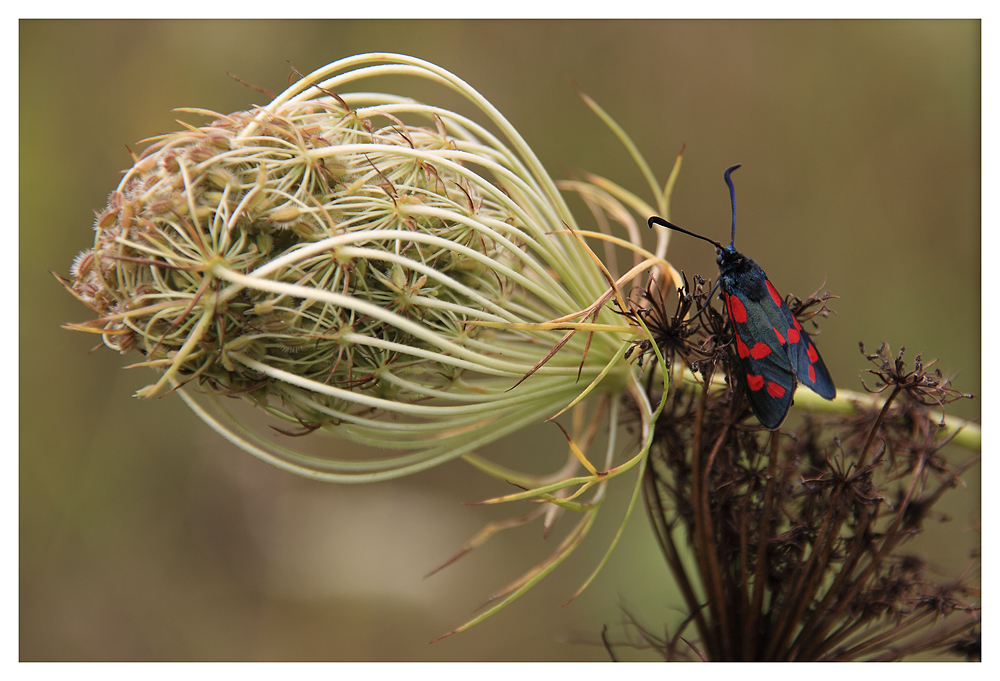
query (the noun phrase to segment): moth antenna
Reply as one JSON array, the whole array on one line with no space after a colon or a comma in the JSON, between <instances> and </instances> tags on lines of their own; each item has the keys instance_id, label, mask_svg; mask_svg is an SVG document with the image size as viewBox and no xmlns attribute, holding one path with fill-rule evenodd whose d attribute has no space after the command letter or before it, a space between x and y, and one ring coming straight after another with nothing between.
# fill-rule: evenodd
<instances>
[{"instance_id":1,"label":"moth antenna","mask_svg":"<svg viewBox=\"0 0 1000 681\"><path fill-rule=\"evenodd\" d=\"M669 229L683 233L708 242L714 245L719 250L723 249L721 243L704 236L695 233L675 225L660 217L653 215L648 220L648 227L652 228L654 224L662 226Z\"/></svg>"},{"instance_id":2,"label":"moth antenna","mask_svg":"<svg viewBox=\"0 0 1000 681\"><path fill-rule=\"evenodd\" d=\"M730 167L725 171L724 178L729 188L731 200L732 212L732 230L730 248L734 248L735 236L735 192L733 183L730 176L732 172L741 167L741 164L737 164Z\"/></svg>"}]
</instances>

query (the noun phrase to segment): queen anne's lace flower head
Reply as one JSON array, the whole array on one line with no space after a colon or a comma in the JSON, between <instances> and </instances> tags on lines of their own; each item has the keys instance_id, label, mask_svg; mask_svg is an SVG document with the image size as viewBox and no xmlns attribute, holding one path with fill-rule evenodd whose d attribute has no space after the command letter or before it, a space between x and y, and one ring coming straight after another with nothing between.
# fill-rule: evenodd
<instances>
[{"instance_id":1,"label":"queen anne's lace flower head","mask_svg":"<svg viewBox=\"0 0 1000 681\"><path fill-rule=\"evenodd\" d=\"M134 163L97 219L95 245L73 263L71 289L99 315L88 327L101 333L106 345L122 352L136 350L162 374L158 382L139 391L142 396L158 395L173 387L196 384L202 393L244 398L285 422L280 431L294 435L320 428L361 443L410 453L372 461L308 461L235 423L211 422L231 439L262 457L333 479L391 477L439 463L563 409L603 370L622 345L619 334L597 334L589 340L576 333L557 355L546 357L566 333L541 323L578 314L599 299L609 285L582 240L572 233L573 220L552 182L514 130L473 90L449 73L419 60L375 55L344 60L304 78L264 107L228 115L186 110L211 117L211 124L157 137ZM388 74L417 76L443 82L467 96L503 134L505 142L476 122L451 111L389 94L347 92L360 80ZM596 308L599 319L616 322L613 312ZM621 384L625 364L605 381Z\"/></svg>"}]
</instances>

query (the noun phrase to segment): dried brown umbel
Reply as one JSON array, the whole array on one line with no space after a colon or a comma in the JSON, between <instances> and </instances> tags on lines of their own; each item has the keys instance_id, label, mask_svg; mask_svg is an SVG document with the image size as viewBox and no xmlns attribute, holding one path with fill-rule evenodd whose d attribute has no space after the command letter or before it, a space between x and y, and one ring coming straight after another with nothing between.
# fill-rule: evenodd
<instances>
[{"instance_id":1,"label":"dried brown umbel","mask_svg":"<svg viewBox=\"0 0 1000 681\"><path fill-rule=\"evenodd\" d=\"M941 578L930 563L904 551L906 541L920 532L934 505L946 491L961 484L963 472L979 462L978 453L956 462L941 451L952 439L930 407L964 397L919 362L912 372L884 346L868 359L876 362L881 389L893 388L884 404L847 415L809 415L793 430L767 432L740 420L746 410L740 393L712 388L711 383L680 383L658 422L643 491L656 536L685 603L686 615L660 635L629 613L626 625L627 645L654 648L667 660L699 659L716 661L891 660L950 651L975 656L980 622L977 550L959 576ZM714 330L705 327L686 337L692 347ZM620 649L606 630L603 641L614 657Z\"/></svg>"},{"instance_id":2,"label":"dried brown umbel","mask_svg":"<svg viewBox=\"0 0 1000 681\"><path fill-rule=\"evenodd\" d=\"M635 356L638 366L642 369L644 362L655 364L658 360L654 346L663 358L666 370L670 370L674 360L678 357L688 369L695 367L698 362L711 356L711 344L704 342L696 345L689 341L702 327L699 319L692 312L702 309L708 298L708 292L704 286L705 280L696 275L693 289L685 277L682 273L683 283L677 290L677 308L671 313L667 308L666 298L660 289L657 278L650 277L647 286L629 300L629 308L621 313L638 327L640 318L649 332L649 337L632 341L634 347L626 351L626 359ZM719 313L709 308L703 308L712 312Z\"/></svg>"}]
</instances>

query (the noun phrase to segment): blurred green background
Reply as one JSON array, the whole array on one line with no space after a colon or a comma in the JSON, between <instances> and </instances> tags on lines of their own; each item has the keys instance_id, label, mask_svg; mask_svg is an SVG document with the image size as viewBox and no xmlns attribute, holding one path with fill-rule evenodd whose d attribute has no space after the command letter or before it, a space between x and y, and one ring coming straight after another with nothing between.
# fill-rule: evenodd
<instances>
[{"instance_id":1,"label":"blurred green background","mask_svg":"<svg viewBox=\"0 0 1000 681\"><path fill-rule=\"evenodd\" d=\"M101 209L142 138L178 128L172 107L201 107L225 113L264 103L266 98L227 77L227 71L275 93L287 85L290 63L303 74L346 55L370 51L405 52L438 63L472 84L508 117L557 179L576 169L595 171L649 198L638 173L617 141L577 97L572 82L593 97L631 134L663 182L682 144L688 145L670 217L682 226L727 242L730 207L721 171L738 161L739 249L760 261L782 293L810 294L826 279L838 314L825 322L819 344L839 388L859 389L860 339L873 351L882 340L934 359L962 391L980 394L980 24L972 21L25 21L20 23L20 659L33 660L606 660L596 640L604 623L617 632L623 606L654 630L679 618L670 579L640 510L604 572L578 600L560 608L594 566L620 517L623 486L582 549L525 598L470 631L428 646L428 642L468 619L486 598L556 547L535 524L503 535L431 579L422 576L457 550L483 523L524 509L487 509L461 505L509 491L458 462L396 483L367 487L328 487L276 471L223 442L173 397L139 402L129 396L153 376L120 368L137 358L90 351L97 339L58 328L89 315L46 271L67 272L74 254L92 244L93 210ZM979 471L950 500L954 520L944 538L913 545L935 563L955 571L978 539ZM552 426L540 426L491 452L523 452L552 466L562 460L563 444ZM686 272L715 277L714 251L701 241L676 237L670 259ZM430 87L401 93L447 105L454 100ZM966 401L948 412L977 419L979 401Z\"/></svg>"}]
</instances>

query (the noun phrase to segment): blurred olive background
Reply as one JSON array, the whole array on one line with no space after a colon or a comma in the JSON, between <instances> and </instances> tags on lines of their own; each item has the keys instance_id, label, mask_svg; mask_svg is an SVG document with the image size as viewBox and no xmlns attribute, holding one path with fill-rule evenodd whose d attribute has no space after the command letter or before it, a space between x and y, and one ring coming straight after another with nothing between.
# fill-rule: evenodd
<instances>
[{"instance_id":1,"label":"blurred olive background","mask_svg":"<svg viewBox=\"0 0 1000 681\"><path fill-rule=\"evenodd\" d=\"M840 297L818 343L840 389L860 389L859 339L872 351L884 340L939 363L963 391L980 394L980 24L971 21L25 21L20 24L20 654L21 660L603 660L597 637L604 623L619 633L623 606L654 631L680 618L670 579L640 509L606 569L579 599L560 608L597 562L621 515L626 488L620 484L585 545L534 591L474 629L428 646L428 642L466 620L493 593L554 549L566 521L545 541L537 524L505 533L437 575L423 579L488 521L526 511L461 505L510 491L458 462L413 478L371 487L337 487L301 480L257 462L213 434L174 397L139 402L129 396L154 375L121 368L138 358L91 350L97 339L58 328L89 315L46 271L67 272L74 254L92 244L92 222L142 139L200 119L170 109L187 106L230 113L267 99L226 76L227 71L274 93L286 87L291 65L303 73L345 56L366 51L401 51L436 62L472 84L508 117L557 179L580 168L596 172L650 197L622 146L578 98L573 83L596 99L631 134L663 182L682 144L687 146L670 219L688 228L728 242L730 206L721 172L737 161L738 248L761 262L781 292L807 295L824 283ZM979 471L949 499L953 520L943 538L912 545L935 563L957 571L978 539ZM495 458L518 454L551 469L562 461L561 435L550 424L492 448ZM679 236L672 241L670 259L686 272L715 277L714 251L704 243ZM448 105L455 99L439 89L409 87L402 93ZM948 412L976 419L980 402L967 400Z\"/></svg>"}]
</instances>

